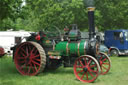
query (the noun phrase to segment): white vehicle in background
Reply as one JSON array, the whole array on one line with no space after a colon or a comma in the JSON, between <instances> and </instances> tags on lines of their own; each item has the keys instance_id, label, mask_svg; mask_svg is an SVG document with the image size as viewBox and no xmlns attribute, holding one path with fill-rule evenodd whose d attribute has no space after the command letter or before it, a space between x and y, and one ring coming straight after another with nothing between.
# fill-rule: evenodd
<instances>
[{"instance_id":1,"label":"white vehicle in background","mask_svg":"<svg viewBox=\"0 0 128 85\"><path fill-rule=\"evenodd\" d=\"M6 54L11 55L12 55L12 50L10 48L19 43L27 41L26 40L26 38L30 36L32 32L25 31L21 30L22 31L0 31L0 46L2 46L3 47Z\"/></svg>"}]
</instances>

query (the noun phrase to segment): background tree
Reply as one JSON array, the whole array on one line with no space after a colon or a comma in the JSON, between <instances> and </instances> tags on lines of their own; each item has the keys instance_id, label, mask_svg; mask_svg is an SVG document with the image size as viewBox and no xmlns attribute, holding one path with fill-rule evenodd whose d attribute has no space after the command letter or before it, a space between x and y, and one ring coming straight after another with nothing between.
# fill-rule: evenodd
<instances>
[{"instance_id":1,"label":"background tree","mask_svg":"<svg viewBox=\"0 0 128 85\"><path fill-rule=\"evenodd\" d=\"M101 30L112 29L127 29L128 27L127 20L128 22L128 0L96 0L96 7L100 14L101 19L102 18L99 22L98 20L98 25L99 25Z\"/></svg>"},{"instance_id":2,"label":"background tree","mask_svg":"<svg viewBox=\"0 0 128 85\"><path fill-rule=\"evenodd\" d=\"M0 30L4 30L12 28L11 27L11 25L12 21L16 21L15 20L20 14L22 0L0 0Z\"/></svg>"},{"instance_id":3,"label":"background tree","mask_svg":"<svg viewBox=\"0 0 128 85\"><path fill-rule=\"evenodd\" d=\"M78 26L81 30L88 29L88 21L87 10L84 4L83 5L83 0L23 0L27 3L26 4L25 6L21 6L22 2L22 0L4 0L0 1L0 12L1 10L0 19L0 29L3 30L9 29L12 28L15 30L19 30L21 29L35 31L41 30L50 25L54 25L62 29L66 26L68 26L71 24L77 24ZM96 4L95 17L95 24L98 28L99 30L116 29L127 29L128 25L127 23L128 19L128 0L95 0Z\"/></svg>"}]
</instances>

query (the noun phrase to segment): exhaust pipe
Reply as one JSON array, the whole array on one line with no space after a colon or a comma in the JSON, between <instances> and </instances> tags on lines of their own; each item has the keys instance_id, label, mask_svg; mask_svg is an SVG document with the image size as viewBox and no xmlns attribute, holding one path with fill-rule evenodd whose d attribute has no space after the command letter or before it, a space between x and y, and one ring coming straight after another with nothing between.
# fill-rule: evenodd
<instances>
[{"instance_id":1,"label":"exhaust pipe","mask_svg":"<svg viewBox=\"0 0 128 85\"><path fill-rule=\"evenodd\" d=\"M95 34L95 30L94 17L94 13L95 7L90 7L86 8L88 9L88 16L89 28L89 39L90 39L94 38Z\"/></svg>"},{"instance_id":2,"label":"exhaust pipe","mask_svg":"<svg viewBox=\"0 0 128 85\"><path fill-rule=\"evenodd\" d=\"M95 38L94 37L95 33L95 29L94 18L94 11L95 9L94 4L94 0L84 0L85 6L87 7L88 11L88 16L89 30L89 39Z\"/></svg>"}]
</instances>

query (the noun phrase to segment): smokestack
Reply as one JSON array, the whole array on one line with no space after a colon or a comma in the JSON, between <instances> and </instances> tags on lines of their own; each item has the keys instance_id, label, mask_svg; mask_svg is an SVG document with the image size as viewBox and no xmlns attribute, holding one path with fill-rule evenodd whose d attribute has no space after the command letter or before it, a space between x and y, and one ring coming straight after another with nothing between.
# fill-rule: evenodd
<instances>
[{"instance_id":1,"label":"smokestack","mask_svg":"<svg viewBox=\"0 0 128 85\"><path fill-rule=\"evenodd\" d=\"M89 7L87 8L88 10L88 15L89 27L89 39L94 38L95 32L94 17L94 12L95 8L93 7Z\"/></svg>"},{"instance_id":2,"label":"smokestack","mask_svg":"<svg viewBox=\"0 0 128 85\"><path fill-rule=\"evenodd\" d=\"M94 4L94 0L84 0L84 2L88 10L88 15L89 29L89 39L90 39L94 38L95 32L94 18L94 11L95 9Z\"/></svg>"}]
</instances>

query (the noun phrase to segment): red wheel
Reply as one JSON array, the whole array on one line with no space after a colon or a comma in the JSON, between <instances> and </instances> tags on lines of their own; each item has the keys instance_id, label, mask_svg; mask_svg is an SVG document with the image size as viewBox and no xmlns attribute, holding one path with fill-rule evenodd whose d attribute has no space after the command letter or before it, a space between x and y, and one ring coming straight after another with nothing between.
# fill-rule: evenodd
<instances>
[{"instance_id":1,"label":"red wheel","mask_svg":"<svg viewBox=\"0 0 128 85\"><path fill-rule=\"evenodd\" d=\"M89 83L94 81L98 76L100 72L100 68L99 64L96 59L91 56L87 55L83 55L85 56L82 56L76 59L74 66L74 73L78 80L82 81L83 82L88 82Z\"/></svg>"},{"instance_id":2,"label":"red wheel","mask_svg":"<svg viewBox=\"0 0 128 85\"><path fill-rule=\"evenodd\" d=\"M109 57L110 56L108 56L104 53L100 52L102 53L99 53L99 62L101 69L101 73L102 75L107 74L110 69L111 65L111 61Z\"/></svg>"},{"instance_id":3,"label":"red wheel","mask_svg":"<svg viewBox=\"0 0 128 85\"><path fill-rule=\"evenodd\" d=\"M25 43L21 43L17 48L14 56L14 60L17 70L23 75L27 75L32 76L37 74L42 71L43 71L44 68L46 63L46 58L45 53L43 49L38 43L34 42L23 42Z\"/></svg>"}]
</instances>

